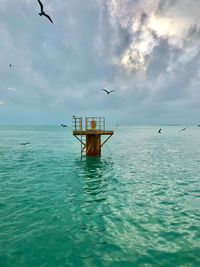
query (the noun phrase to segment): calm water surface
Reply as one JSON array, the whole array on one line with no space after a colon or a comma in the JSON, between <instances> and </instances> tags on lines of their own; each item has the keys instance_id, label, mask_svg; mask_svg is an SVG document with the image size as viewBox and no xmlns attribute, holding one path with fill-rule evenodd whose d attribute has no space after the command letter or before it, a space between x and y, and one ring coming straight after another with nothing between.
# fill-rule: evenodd
<instances>
[{"instance_id":1,"label":"calm water surface","mask_svg":"<svg viewBox=\"0 0 200 267\"><path fill-rule=\"evenodd\" d=\"M162 127L162 134L157 133L159 127L138 127L134 126L114 127L115 134L103 149L101 157L80 158L80 143L73 137L71 128L62 128L58 126L26 127L6 127L0 126L0 266L110 266L200 266L200 127L189 127L183 132L178 132L182 127ZM26 146L21 146L20 142L32 142Z\"/></svg>"}]
</instances>

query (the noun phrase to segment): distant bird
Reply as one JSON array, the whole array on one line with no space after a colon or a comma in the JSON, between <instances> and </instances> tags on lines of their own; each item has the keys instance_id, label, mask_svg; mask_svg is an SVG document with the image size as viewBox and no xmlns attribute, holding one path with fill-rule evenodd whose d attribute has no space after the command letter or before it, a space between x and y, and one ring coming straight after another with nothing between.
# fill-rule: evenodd
<instances>
[{"instance_id":1,"label":"distant bird","mask_svg":"<svg viewBox=\"0 0 200 267\"><path fill-rule=\"evenodd\" d=\"M186 130L186 128L183 128L183 129L178 132L180 132Z\"/></svg>"},{"instance_id":2,"label":"distant bird","mask_svg":"<svg viewBox=\"0 0 200 267\"><path fill-rule=\"evenodd\" d=\"M10 67L12 67L11 63L9 66Z\"/></svg>"},{"instance_id":3,"label":"distant bird","mask_svg":"<svg viewBox=\"0 0 200 267\"><path fill-rule=\"evenodd\" d=\"M67 125L63 124L60 125L63 127L67 127Z\"/></svg>"},{"instance_id":4,"label":"distant bird","mask_svg":"<svg viewBox=\"0 0 200 267\"><path fill-rule=\"evenodd\" d=\"M158 133L162 133L161 132L162 129L160 129L159 128Z\"/></svg>"},{"instance_id":5,"label":"distant bird","mask_svg":"<svg viewBox=\"0 0 200 267\"><path fill-rule=\"evenodd\" d=\"M109 95L111 92L114 92L114 90L109 91L105 89L101 89L104 91Z\"/></svg>"},{"instance_id":6,"label":"distant bird","mask_svg":"<svg viewBox=\"0 0 200 267\"><path fill-rule=\"evenodd\" d=\"M26 145L31 143L29 142L24 142L26 143L22 143L19 145Z\"/></svg>"},{"instance_id":7,"label":"distant bird","mask_svg":"<svg viewBox=\"0 0 200 267\"><path fill-rule=\"evenodd\" d=\"M52 24L53 22L49 15L48 15L44 12L43 5L40 0L38 0L39 6L40 4L41 12L39 14L41 17L43 15L49 19Z\"/></svg>"}]
</instances>

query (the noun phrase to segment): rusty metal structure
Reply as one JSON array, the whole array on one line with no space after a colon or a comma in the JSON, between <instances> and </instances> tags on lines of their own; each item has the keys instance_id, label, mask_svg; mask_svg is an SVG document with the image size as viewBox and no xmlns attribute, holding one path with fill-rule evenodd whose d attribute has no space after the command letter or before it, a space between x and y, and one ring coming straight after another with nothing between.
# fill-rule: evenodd
<instances>
[{"instance_id":1,"label":"rusty metal structure","mask_svg":"<svg viewBox=\"0 0 200 267\"><path fill-rule=\"evenodd\" d=\"M85 120L85 129L83 129L83 124L82 117L74 117L73 120L73 135L80 141L81 145L81 157L84 152L86 152L86 156L96 156L96 155L100 156L101 154L101 149L103 146L110 138L114 133L115 132L111 131L105 130L105 118L103 117L86 117ZM101 142L101 136L103 135L108 135L108 136L102 144Z\"/></svg>"}]
</instances>

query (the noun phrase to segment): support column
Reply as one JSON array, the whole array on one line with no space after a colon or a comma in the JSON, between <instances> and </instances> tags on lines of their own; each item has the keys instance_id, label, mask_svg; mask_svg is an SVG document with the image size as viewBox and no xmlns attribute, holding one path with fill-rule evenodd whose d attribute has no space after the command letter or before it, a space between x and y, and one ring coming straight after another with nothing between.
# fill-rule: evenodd
<instances>
[{"instance_id":1,"label":"support column","mask_svg":"<svg viewBox=\"0 0 200 267\"><path fill-rule=\"evenodd\" d=\"M100 156L101 154L101 135L99 134L87 134L86 137L86 155L89 156L96 156L96 155Z\"/></svg>"}]
</instances>

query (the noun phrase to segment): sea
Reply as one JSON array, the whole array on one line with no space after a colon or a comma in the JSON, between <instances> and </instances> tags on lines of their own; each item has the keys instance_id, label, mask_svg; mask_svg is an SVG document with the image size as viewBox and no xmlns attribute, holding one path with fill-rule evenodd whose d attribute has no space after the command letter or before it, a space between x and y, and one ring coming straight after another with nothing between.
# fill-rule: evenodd
<instances>
[{"instance_id":1,"label":"sea","mask_svg":"<svg viewBox=\"0 0 200 267\"><path fill-rule=\"evenodd\" d=\"M51 126L0 126L0 267L9 266L23 267L42 266L60 267L65 266L129 267L140 266L200 266L200 127L194 126L189 126L183 131L179 131L185 126L113 126L107 130L114 130L114 134L103 147L101 157L91 157L81 156L81 147L79 141L73 136L71 127ZM26 145L19 145L25 142L31 142ZM162 127L161 135L157 132Z\"/></svg>"}]
</instances>

